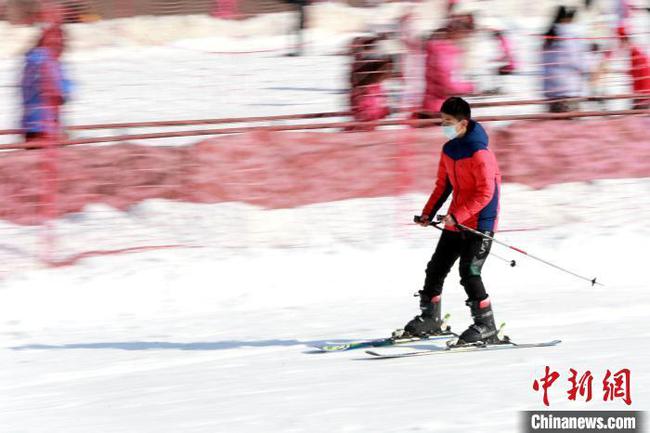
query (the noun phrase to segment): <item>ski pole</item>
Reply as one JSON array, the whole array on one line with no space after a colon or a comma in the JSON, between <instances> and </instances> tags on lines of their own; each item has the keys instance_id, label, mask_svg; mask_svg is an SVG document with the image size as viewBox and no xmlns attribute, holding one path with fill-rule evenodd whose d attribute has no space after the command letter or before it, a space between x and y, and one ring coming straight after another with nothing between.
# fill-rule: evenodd
<instances>
[{"instance_id":1,"label":"ski pole","mask_svg":"<svg viewBox=\"0 0 650 433\"><path fill-rule=\"evenodd\" d=\"M509 260L494 253L491 253L491 255L498 259L507 263L512 267L516 267L516 262L513 258L513 260ZM444 230L438 226L439 222L433 222L429 225L431 225L442 232ZM420 220L419 216L414 216L414 222L420 222Z\"/></svg>"},{"instance_id":2,"label":"ski pole","mask_svg":"<svg viewBox=\"0 0 650 433\"><path fill-rule=\"evenodd\" d=\"M498 240L492 237L481 232L458 223L455 225L463 230L464 230L475 234L484 238L489 239L501 245L511 249L529 257L550 266L581 279L591 282L592 286L597 284L603 286L604 284L597 282L597 278L591 279L571 271L545 260L531 254L521 249ZM420 221L419 215L414 218L415 223ZM435 225L432 221L430 225Z\"/></svg>"},{"instance_id":3,"label":"ski pole","mask_svg":"<svg viewBox=\"0 0 650 433\"><path fill-rule=\"evenodd\" d=\"M516 266L516 262L513 258L513 260L509 260L494 253L490 253L491 256L493 256L498 259L507 263L512 267L514 267Z\"/></svg>"}]
</instances>

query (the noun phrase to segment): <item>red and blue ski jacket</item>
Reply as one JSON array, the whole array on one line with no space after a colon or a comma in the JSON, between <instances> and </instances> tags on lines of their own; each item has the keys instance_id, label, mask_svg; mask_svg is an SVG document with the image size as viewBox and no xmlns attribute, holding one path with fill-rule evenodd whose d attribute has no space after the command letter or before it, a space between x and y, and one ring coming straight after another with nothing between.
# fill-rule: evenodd
<instances>
[{"instance_id":1,"label":"red and blue ski jacket","mask_svg":"<svg viewBox=\"0 0 650 433\"><path fill-rule=\"evenodd\" d=\"M448 141L443 147L438 169L435 187L421 214L431 217L440 209L451 193L452 200L447 214L452 214L458 223L482 231L496 231L499 211L499 198L501 178L495 156L488 147L488 135L480 124L474 121L470 121L465 135ZM445 229L454 231L458 228L446 225Z\"/></svg>"},{"instance_id":2,"label":"red and blue ski jacket","mask_svg":"<svg viewBox=\"0 0 650 433\"><path fill-rule=\"evenodd\" d=\"M59 26L53 25L45 30L36 46L29 50L25 55L25 61L21 84L23 103L23 114L21 124L23 130L28 133L57 134L60 128L60 108L69 97L71 89L71 82L66 78L60 60L60 56L63 50L63 34Z\"/></svg>"}]
</instances>

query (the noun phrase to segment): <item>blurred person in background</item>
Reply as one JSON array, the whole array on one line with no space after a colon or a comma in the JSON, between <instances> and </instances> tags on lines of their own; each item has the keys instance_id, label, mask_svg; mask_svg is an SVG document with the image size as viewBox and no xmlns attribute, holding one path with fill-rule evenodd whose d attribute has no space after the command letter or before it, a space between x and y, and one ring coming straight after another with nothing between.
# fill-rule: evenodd
<instances>
[{"instance_id":1,"label":"blurred person in background","mask_svg":"<svg viewBox=\"0 0 650 433\"><path fill-rule=\"evenodd\" d=\"M443 132L448 141L443 145L434 189L420 215L419 224L425 226L429 225L451 194L452 200L446 215L438 220L444 227L435 250L426 268L426 275L423 287L419 292L421 313L406 324L404 330L407 335L417 336L436 335L442 332L441 296L445 279L455 262L460 258L459 269L462 285L467 295L466 305L470 308L473 324L459 336L459 342L472 343L479 341L491 343L498 338L490 299L485 289L481 275L482 268L489 254L492 240L462 229L458 223L492 237L496 229L499 210L499 194L501 177L495 156L488 147L488 135L479 123L471 119L471 108L466 101L458 97L451 97L444 101L440 109Z\"/></svg>"},{"instance_id":2,"label":"blurred person in background","mask_svg":"<svg viewBox=\"0 0 650 433\"><path fill-rule=\"evenodd\" d=\"M41 34L36 44L26 52L21 82L21 89L23 105L23 112L21 124L26 142L60 137L62 130L60 120L61 107L68 98L70 90L70 83L65 76L60 59L64 49L64 35L61 27L62 19L61 11L55 6L44 4L39 25L42 29Z\"/></svg>"},{"instance_id":3,"label":"blurred person in background","mask_svg":"<svg viewBox=\"0 0 650 433\"><path fill-rule=\"evenodd\" d=\"M611 14L608 13L603 0L584 0L583 6L577 14L576 22L589 40L587 44L588 48L585 54L585 62L588 75L586 94L591 97L604 96L609 93L604 81L608 73L614 47L612 39L608 37L611 33ZM607 110L607 101L602 99L596 99L594 109Z\"/></svg>"},{"instance_id":4,"label":"blurred person in background","mask_svg":"<svg viewBox=\"0 0 650 433\"><path fill-rule=\"evenodd\" d=\"M581 97L584 86L584 76L588 72L585 68L585 62L583 44L578 38L574 24L575 10L560 5L557 10L551 26L545 34L542 51L543 77L543 92L548 100ZM556 113L575 111L579 109L579 104L574 101L554 101L549 103L549 112Z\"/></svg>"},{"instance_id":5,"label":"blurred person in background","mask_svg":"<svg viewBox=\"0 0 650 433\"><path fill-rule=\"evenodd\" d=\"M297 18L296 29L296 43L293 51L288 54L290 56L300 56L303 52L304 47L304 43L303 32L306 26L307 14L307 7L310 3L311 0L285 0L286 2L295 6L298 14Z\"/></svg>"},{"instance_id":6,"label":"blurred person in background","mask_svg":"<svg viewBox=\"0 0 650 433\"><path fill-rule=\"evenodd\" d=\"M512 88L512 84L509 77L517 72L518 65L515 60L513 47L510 39L504 30L491 28L486 28L482 31L491 38L491 42L495 43L494 48L496 56L485 57L481 58L481 54L475 50L472 50L472 55L475 56L475 63L489 65L489 68L474 66L473 70L489 69L491 73L482 75L474 74L471 80L475 87L474 94L479 95L495 95L502 94ZM487 52L484 47L482 51Z\"/></svg>"},{"instance_id":7,"label":"blurred person in background","mask_svg":"<svg viewBox=\"0 0 650 433\"><path fill-rule=\"evenodd\" d=\"M399 59L399 70L401 71L403 88L403 106L411 111L421 103L424 86L424 56L424 41L420 34L418 34L415 24L415 11L414 7L410 7L399 19L399 34L398 36L403 48L403 52Z\"/></svg>"},{"instance_id":8,"label":"blurred person in background","mask_svg":"<svg viewBox=\"0 0 650 433\"><path fill-rule=\"evenodd\" d=\"M425 65L425 90L420 110L414 114L414 118L425 119L437 117L441 106L446 99L453 95L465 95L474 93L474 85L470 82L463 81L459 79L461 63L461 49L456 43L467 33L463 23L456 21L451 21L447 26L434 32L427 41L425 47L426 56Z\"/></svg>"},{"instance_id":9,"label":"blurred person in background","mask_svg":"<svg viewBox=\"0 0 650 433\"><path fill-rule=\"evenodd\" d=\"M360 122L371 122L383 119L388 116L391 112L388 102L388 99L382 86L382 82L391 76L393 67L390 57L383 58L385 59L368 60L360 70L357 85L351 90L350 99L351 110L355 121ZM375 127L371 124L366 125L360 125L346 129L350 131L371 130Z\"/></svg>"},{"instance_id":10,"label":"blurred person in background","mask_svg":"<svg viewBox=\"0 0 650 433\"><path fill-rule=\"evenodd\" d=\"M350 77L350 88L349 99L350 107L354 120L358 122L370 122L379 120L388 116L391 111L388 103L388 99L382 86L382 82L393 75L393 62L390 56L384 55L378 52L376 44L380 38L376 36L354 38L351 49L353 56ZM375 129L372 125L359 125L346 128L347 131L358 131Z\"/></svg>"},{"instance_id":11,"label":"blurred person in background","mask_svg":"<svg viewBox=\"0 0 650 433\"><path fill-rule=\"evenodd\" d=\"M607 94L607 90L604 84L604 78L608 72L608 68L611 57L612 51L604 51L599 43L591 43L585 57L587 70L589 71L589 75L587 91L588 95L592 97L603 96ZM602 99L596 99L597 108L604 110L606 109L607 105L606 101Z\"/></svg>"},{"instance_id":12,"label":"blurred person in background","mask_svg":"<svg viewBox=\"0 0 650 433\"><path fill-rule=\"evenodd\" d=\"M499 49L499 56L496 60L501 64L497 71L499 75L509 75L515 73L516 69L516 65L510 40L502 30L495 30L491 33L498 43Z\"/></svg>"},{"instance_id":13,"label":"blurred person in background","mask_svg":"<svg viewBox=\"0 0 650 433\"><path fill-rule=\"evenodd\" d=\"M642 51L640 47L632 42L623 28L619 28L618 31L621 48L628 51L629 57L629 66L628 73L632 80L633 94L647 94L649 98L636 98L633 103L633 109L650 109L650 63L647 55Z\"/></svg>"}]
</instances>

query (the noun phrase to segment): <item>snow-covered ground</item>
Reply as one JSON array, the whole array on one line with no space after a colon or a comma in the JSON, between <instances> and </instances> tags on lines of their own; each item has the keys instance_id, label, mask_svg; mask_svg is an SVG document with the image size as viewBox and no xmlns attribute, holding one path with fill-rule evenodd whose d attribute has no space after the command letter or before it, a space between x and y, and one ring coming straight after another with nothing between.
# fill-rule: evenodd
<instances>
[{"instance_id":1,"label":"snow-covered ground","mask_svg":"<svg viewBox=\"0 0 650 433\"><path fill-rule=\"evenodd\" d=\"M485 265L484 276L498 322L505 321L508 335L521 342L562 338L560 347L368 362L362 351L314 355L311 344L386 336L418 312L412 293L421 287L425 267L439 232L407 224L427 197L416 195L317 204L294 209L264 210L236 203L209 205L150 200L122 212L97 205L54 222L57 250L62 259L87 250L128 248L146 242L157 244L181 244L187 247L89 258L64 268L41 268L34 259L42 248L39 228L0 223L0 433L50 433L379 432L516 432L520 410L544 409L541 396L531 386L548 365L562 375L550 390L551 409L628 409L622 402L602 402L601 381L605 370L631 369L633 409L644 410L650 402L650 357L647 321L650 299L646 244L650 241L650 181L646 178L559 185L536 191L519 185L504 184L500 239L605 284L597 287L495 245L493 253L518 263L514 268L492 256ZM328 55L340 49L344 40L320 38L314 54L296 59L263 52L246 55L207 54L213 35L201 39L167 41L159 47L107 47L78 51L67 60L78 89L65 114L75 124L126 121L300 113L343 108L347 58ZM13 128L18 115L14 103L18 58L0 60L0 126ZM443 302L454 330L463 330L470 320L455 268L449 276ZM568 368L594 373L594 400L585 404L567 401ZM240 41L242 50L286 47L286 36L272 34L254 41ZM535 96L536 77L524 74L514 86L529 97Z\"/></svg>"},{"instance_id":2,"label":"snow-covered ground","mask_svg":"<svg viewBox=\"0 0 650 433\"><path fill-rule=\"evenodd\" d=\"M510 337L524 342L562 338L560 347L369 362L362 351L314 355L311 344L385 336L417 312L416 299L410 295L421 286L424 268L438 235L437 231L398 223L395 215L407 219L425 197L413 195L397 203L388 199L369 199L327 204L283 211L264 211L257 217L268 222L266 234L242 231L240 238L259 246L242 250L209 239L225 205L194 207L194 229L176 227L187 236L204 234L205 247L91 258L62 269L37 269L8 275L0 285L0 392L0 424L6 432L249 432L253 431L288 432L516 431L519 410L543 409L541 395L532 390L533 379L541 377L547 364L563 376L550 391L551 409L626 409L624 402L602 402L599 381L607 370L631 369L633 409L646 409L650 400L650 352L643 346L650 336L646 326L649 301L646 244L650 239L648 181L622 180L556 186L538 191L507 184L503 194L503 228L546 227L539 230L501 233L500 239L606 284L596 287L497 246L492 252L519 263L513 269L493 256L484 267L484 277L499 321L505 321ZM454 329L461 330L470 322L456 270L451 271L443 301ZM594 373L594 400L584 404L567 401L568 368ZM118 226L107 228L118 238L140 230L125 214L121 233ZM168 203L168 215L180 212L184 205ZM149 208L164 216L161 202ZM78 243L86 240L78 227Z\"/></svg>"}]
</instances>

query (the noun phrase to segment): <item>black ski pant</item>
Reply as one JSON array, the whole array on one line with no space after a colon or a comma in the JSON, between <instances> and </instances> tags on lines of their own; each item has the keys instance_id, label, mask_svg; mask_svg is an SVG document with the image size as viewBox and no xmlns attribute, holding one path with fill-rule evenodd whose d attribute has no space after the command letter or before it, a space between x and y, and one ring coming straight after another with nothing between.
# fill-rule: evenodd
<instances>
[{"instance_id":1,"label":"black ski pant","mask_svg":"<svg viewBox=\"0 0 650 433\"><path fill-rule=\"evenodd\" d=\"M443 230L435 251L426 268L426 277L422 293L427 296L433 297L441 294L444 281L454 263L460 258L459 266L460 282L464 288L469 299L473 301L480 301L488 297L481 276L481 269L489 253L492 241L469 232L458 232L447 230ZM494 236L491 231L483 231L485 235Z\"/></svg>"}]
</instances>

